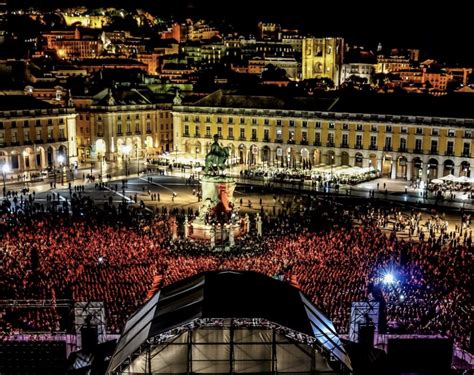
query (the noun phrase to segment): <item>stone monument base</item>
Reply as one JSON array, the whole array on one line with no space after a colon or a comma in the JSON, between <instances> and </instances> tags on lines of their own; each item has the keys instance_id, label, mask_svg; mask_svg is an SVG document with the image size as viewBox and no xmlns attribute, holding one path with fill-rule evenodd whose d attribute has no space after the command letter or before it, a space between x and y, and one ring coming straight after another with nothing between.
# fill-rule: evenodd
<instances>
[{"instance_id":1,"label":"stone monument base","mask_svg":"<svg viewBox=\"0 0 474 375\"><path fill-rule=\"evenodd\" d=\"M216 244L222 244L226 243L231 242L232 238L236 239L240 237L245 234L245 228L240 224L226 224L222 226L220 225L212 225L199 222L196 220L189 224L189 237L193 239L200 240L211 241L213 236Z\"/></svg>"}]
</instances>

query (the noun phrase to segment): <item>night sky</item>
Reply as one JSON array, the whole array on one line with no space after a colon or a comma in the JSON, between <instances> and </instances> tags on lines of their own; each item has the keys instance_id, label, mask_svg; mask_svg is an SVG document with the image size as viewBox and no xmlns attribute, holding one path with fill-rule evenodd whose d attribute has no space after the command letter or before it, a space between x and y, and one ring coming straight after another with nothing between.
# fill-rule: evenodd
<instances>
[{"instance_id":1,"label":"night sky","mask_svg":"<svg viewBox=\"0 0 474 375\"><path fill-rule=\"evenodd\" d=\"M60 7L71 5L85 5L89 7L110 6L129 8L133 6L151 10L156 14L173 15L180 18L185 16L224 19L237 27L246 30L254 30L257 20L277 21L286 26L296 26L308 32L340 34L350 41L362 43L375 47L379 41L388 47L422 48L427 55L447 60L474 63L474 55L471 50L473 44L468 17L470 13L460 1L450 1L449 4L439 5L433 2L414 0L403 0L387 2L372 1L296 0L289 0L285 2L281 0L239 0L227 1L205 0L68 0L7 0L16 7L33 5L37 6Z\"/></svg>"}]
</instances>

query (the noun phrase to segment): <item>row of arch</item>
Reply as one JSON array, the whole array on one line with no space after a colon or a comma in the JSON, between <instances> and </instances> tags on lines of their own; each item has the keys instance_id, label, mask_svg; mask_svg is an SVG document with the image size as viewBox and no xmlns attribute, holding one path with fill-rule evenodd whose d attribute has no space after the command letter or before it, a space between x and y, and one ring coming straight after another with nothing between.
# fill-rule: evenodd
<instances>
[{"instance_id":1,"label":"row of arch","mask_svg":"<svg viewBox=\"0 0 474 375\"><path fill-rule=\"evenodd\" d=\"M364 156L362 152L357 152L352 158L348 152L342 151L338 156L332 149L323 154L319 148L311 151L307 148L296 149L295 147L278 147L273 150L268 146L259 147L254 144L247 147L244 143L237 146L231 143L227 145L230 149L230 156L240 164L256 165L260 164L277 166L310 168L319 164L364 167L373 167L380 170L383 175L395 178L422 178L425 172L428 179L439 178L451 174L462 176L470 176L470 162L462 161L457 170L453 160L448 159L440 163L436 158L431 158L425 164L420 157L415 157L410 161L403 155L395 159L389 154L384 155L381 159L374 153ZM184 151L190 155L201 156L207 154L211 145L210 141L203 145L200 141L191 142L187 141L184 146Z\"/></svg>"},{"instance_id":2,"label":"row of arch","mask_svg":"<svg viewBox=\"0 0 474 375\"><path fill-rule=\"evenodd\" d=\"M26 171L43 169L52 166L56 166L62 163L66 165L68 164L68 149L64 144L57 147L51 145L47 147L38 146L34 148L28 147L20 151L14 150L10 152L4 151L0 151L0 165L7 164L12 171Z\"/></svg>"}]
</instances>

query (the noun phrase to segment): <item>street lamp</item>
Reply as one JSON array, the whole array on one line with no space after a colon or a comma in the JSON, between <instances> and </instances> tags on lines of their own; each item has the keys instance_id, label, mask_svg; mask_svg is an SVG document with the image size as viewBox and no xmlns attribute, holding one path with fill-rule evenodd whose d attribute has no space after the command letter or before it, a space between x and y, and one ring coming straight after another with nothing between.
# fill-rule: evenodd
<instances>
[{"instance_id":1,"label":"street lamp","mask_svg":"<svg viewBox=\"0 0 474 375\"><path fill-rule=\"evenodd\" d=\"M131 146L127 144L128 145L123 145L121 148L122 154L126 155L125 156L125 163L126 173L126 177L128 177L128 158L131 150Z\"/></svg>"},{"instance_id":2,"label":"street lamp","mask_svg":"<svg viewBox=\"0 0 474 375\"><path fill-rule=\"evenodd\" d=\"M3 184L3 195L5 198L6 194L6 175L9 171L10 173L10 168L8 164L6 163L2 166Z\"/></svg>"},{"instance_id":3,"label":"street lamp","mask_svg":"<svg viewBox=\"0 0 474 375\"><path fill-rule=\"evenodd\" d=\"M333 176L333 168L334 160L334 156L332 153L331 158L331 182L332 184Z\"/></svg>"},{"instance_id":4,"label":"street lamp","mask_svg":"<svg viewBox=\"0 0 474 375\"><path fill-rule=\"evenodd\" d=\"M60 166L61 178L61 184L64 185L63 165L63 164L65 160L64 156L61 154L59 154L57 158L57 160Z\"/></svg>"},{"instance_id":5,"label":"street lamp","mask_svg":"<svg viewBox=\"0 0 474 375\"><path fill-rule=\"evenodd\" d=\"M462 236L463 232L464 214L465 203L468 198L468 196L467 195L463 195L462 197L461 195L462 202L461 219L461 225L460 232L460 236Z\"/></svg>"}]
</instances>

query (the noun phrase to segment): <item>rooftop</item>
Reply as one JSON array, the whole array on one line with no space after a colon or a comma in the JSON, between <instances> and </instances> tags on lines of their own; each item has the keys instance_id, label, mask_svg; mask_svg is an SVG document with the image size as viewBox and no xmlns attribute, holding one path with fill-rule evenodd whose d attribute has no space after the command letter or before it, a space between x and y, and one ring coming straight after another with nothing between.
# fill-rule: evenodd
<instances>
[{"instance_id":1,"label":"rooftop","mask_svg":"<svg viewBox=\"0 0 474 375\"><path fill-rule=\"evenodd\" d=\"M286 110L309 111L337 113L370 114L405 116L416 116L465 119L474 119L474 99L472 95L459 93L440 96L434 96L422 94L386 94L364 93L324 93L312 96L296 96L290 91L277 91L273 89L271 93L267 90L247 91L229 91L219 90L192 104L190 106L203 107L242 108L255 109Z\"/></svg>"},{"instance_id":2,"label":"rooftop","mask_svg":"<svg viewBox=\"0 0 474 375\"><path fill-rule=\"evenodd\" d=\"M0 97L0 111L19 110L23 110L46 109L52 109L56 107L44 101L35 98L31 96L23 95L4 95Z\"/></svg>"}]
</instances>

